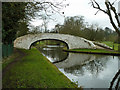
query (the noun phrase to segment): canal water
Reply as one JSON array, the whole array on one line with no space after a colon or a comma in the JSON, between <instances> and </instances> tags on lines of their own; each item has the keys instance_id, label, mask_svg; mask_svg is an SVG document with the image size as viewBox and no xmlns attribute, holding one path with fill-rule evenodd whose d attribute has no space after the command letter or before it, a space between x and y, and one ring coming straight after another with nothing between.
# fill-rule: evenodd
<instances>
[{"instance_id":1,"label":"canal water","mask_svg":"<svg viewBox=\"0 0 120 90\"><path fill-rule=\"evenodd\" d=\"M47 46L43 48L39 48L39 49L43 54L45 56L55 65L56 65L61 72L68 77L71 81L76 83L79 87L82 86L84 88L109 88L110 84L110 83L118 70L118 62L120 62L120 56L114 56L98 55L88 54L74 53L70 53L62 51L63 46L55 45L45 45Z\"/></svg>"}]
</instances>

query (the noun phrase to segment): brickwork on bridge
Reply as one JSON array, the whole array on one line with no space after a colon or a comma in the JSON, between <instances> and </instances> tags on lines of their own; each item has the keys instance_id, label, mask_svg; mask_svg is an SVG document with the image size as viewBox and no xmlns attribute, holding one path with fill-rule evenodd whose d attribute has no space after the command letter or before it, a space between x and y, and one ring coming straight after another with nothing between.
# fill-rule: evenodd
<instances>
[{"instance_id":1,"label":"brickwork on bridge","mask_svg":"<svg viewBox=\"0 0 120 90\"><path fill-rule=\"evenodd\" d=\"M83 38L75 36L63 34L59 34L49 33L43 33L39 34L30 34L23 36L17 38L14 42L14 47L18 48L29 49L30 49L30 47L32 44L33 43L40 40L52 39L59 40L64 42L68 45L69 49L82 48L96 48L96 47L93 43L93 42Z\"/></svg>"}]
</instances>

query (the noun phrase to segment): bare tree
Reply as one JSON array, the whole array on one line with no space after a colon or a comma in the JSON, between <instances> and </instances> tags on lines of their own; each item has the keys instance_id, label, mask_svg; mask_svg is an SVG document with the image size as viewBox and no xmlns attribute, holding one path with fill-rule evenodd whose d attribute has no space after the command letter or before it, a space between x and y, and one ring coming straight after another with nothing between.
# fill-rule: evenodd
<instances>
[{"instance_id":1,"label":"bare tree","mask_svg":"<svg viewBox=\"0 0 120 90\"><path fill-rule=\"evenodd\" d=\"M48 22L52 21L50 20L57 21L57 19L52 15L58 14L62 16L64 16L64 11L63 13L62 9L69 5L66 1L67 0L34 0L34 2L31 2L27 3L26 10L26 20L29 24L29 20L30 21L34 19L41 20L42 22L40 26L41 26L42 30L42 32L48 32L47 28L48 26Z\"/></svg>"},{"instance_id":2,"label":"bare tree","mask_svg":"<svg viewBox=\"0 0 120 90\"><path fill-rule=\"evenodd\" d=\"M118 34L118 42L120 45L120 29L119 31L120 25L119 16L120 14L118 14L115 7L114 6L114 2L115 4L116 0L112 3L110 1L106 0L105 1L105 3L104 3L106 7L106 9L102 9L99 3L95 0L91 0L91 3L93 7L94 8L99 10L96 12L97 15L98 11L101 11L108 15L110 22L115 30ZM115 15L115 19L117 22L117 24L115 24L115 21L113 19L113 14L114 14ZM118 49L120 52L120 46L119 44L119 49ZM112 11L113 13L112 15Z\"/></svg>"},{"instance_id":3,"label":"bare tree","mask_svg":"<svg viewBox=\"0 0 120 90\"><path fill-rule=\"evenodd\" d=\"M33 2L31 2L27 4L26 11L28 12L25 12L29 14L26 14L30 16L28 16L30 19L31 15L33 19L34 16L37 16L41 19L43 16L44 15L48 17L49 19L53 19L49 16L51 16L57 13L61 15L62 15L65 13L61 10L70 4L66 4L65 1L67 0L55 0L57 1L53 0L36 0Z\"/></svg>"}]
</instances>

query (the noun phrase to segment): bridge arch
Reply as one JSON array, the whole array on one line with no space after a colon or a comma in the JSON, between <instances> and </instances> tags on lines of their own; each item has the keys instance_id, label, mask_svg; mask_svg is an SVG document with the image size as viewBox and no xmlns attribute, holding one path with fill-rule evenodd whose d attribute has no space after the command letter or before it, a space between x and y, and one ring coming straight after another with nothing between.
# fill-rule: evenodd
<instances>
[{"instance_id":1,"label":"bridge arch","mask_svg":"<svg viewBox=\"0 0 120 90\"><path fill-rule=\"evenodd\" d=\"M65 44L68 50L69 48L68 44L64 41L56 39L41 39L39 40L38 40L32 43L29 48L30 49L33 44L39 41L50 40L59 41Z\"/></svg>"},{"instance_id":2,"label":"bridge arch","mask_svg":"<svg viewBox=\"0 0 120 90\"><path fill-rule=\"evenodd\" d=\"M54 39L55 40L59 40L67 44L69 48L69 49L82 48L96 48L96 46L92 43L93 42L86 39L79 37L70 35L62 34L47 33L41 33L39 34L30 34L23 36L17 38L14 42L14 47L18 48L29 49L30 49L31 44L37 41L42 40L47 40L45 39L49 40Z\"/></svg>"}]
</instances>

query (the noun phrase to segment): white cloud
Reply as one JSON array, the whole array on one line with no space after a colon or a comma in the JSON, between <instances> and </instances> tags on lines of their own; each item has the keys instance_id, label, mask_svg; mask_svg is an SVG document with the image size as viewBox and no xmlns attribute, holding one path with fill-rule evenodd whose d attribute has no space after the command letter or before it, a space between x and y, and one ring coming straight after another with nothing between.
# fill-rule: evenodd
<instances>
[{"instance_id":1,"label":"white cloud","mask_svg":"<svg viewBox=\"0 0 120 90\"><path fill-rule=\"evenodd\" d=\"M35 26L40 26L43 22L43 21L39 19L35 19L30 22L30 23Z\"/></svg>"},{"instance_id":2,"label":"white cloud","mask_svg":"<svg viewBox=\"0 0 120 90\"><path fill-rule=\"evenodd\" d=\"M65 17L70 16L76 16L78 15L83 16L85 17L85 21L89 23L90 24L96 24L96 23L100 26L104 28L105 27L109 27L113 29L112 25L110 23L108 16L102 12L98 12L98 13L96 16L95 14L97 10L92 7L90 3L89 5L90 1L91 0L67 0L67 1L69 4L69 6L68 6L61 11L65 11L64 12ZM64 20L64 17L61 16L57 14L52 16L54 17L52 18L56 18L57 20L57 22L53 21L50 21L48 24L48 28L50 28L50 29L54 27L54 25L58 23L63 24ZM103 0L95 0L99 2L102 8L105 8ZM41 22L42 24L41 20L36 20L38 21L34 22L35 25L39 25ZM117 4L118 0L115 4L116 10L118 7L118 2ZM115 0L109 0L112 2Z\"/></svg>"}]
</instances>

